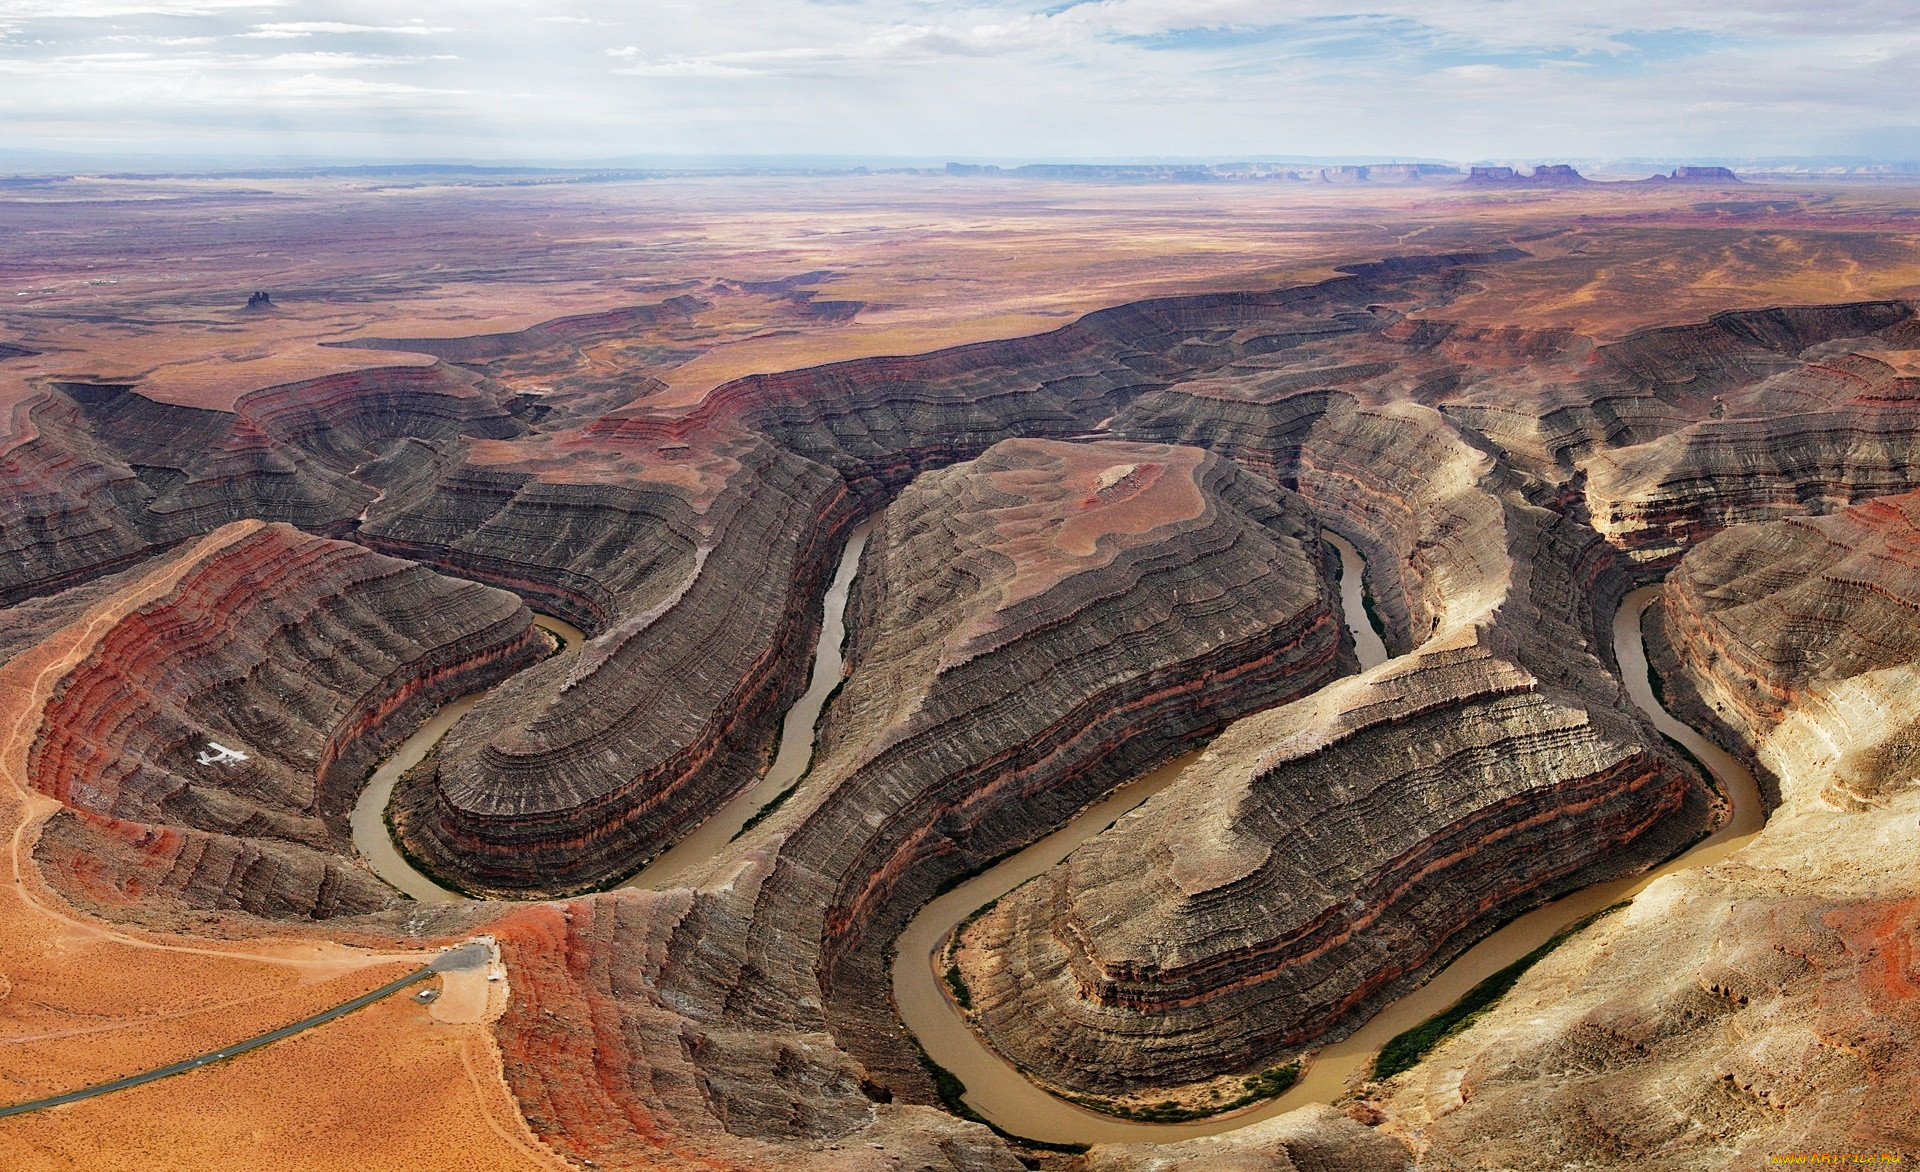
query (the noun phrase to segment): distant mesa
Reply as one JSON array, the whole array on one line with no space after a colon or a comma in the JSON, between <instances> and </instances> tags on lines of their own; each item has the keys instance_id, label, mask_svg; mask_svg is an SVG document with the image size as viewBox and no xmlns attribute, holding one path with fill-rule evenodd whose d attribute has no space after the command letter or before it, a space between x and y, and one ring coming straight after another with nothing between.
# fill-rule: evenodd
<instances>
[{"instance_id":1,"label":"distant mesa","mask_svg":"<svg viewBox=\"0 0 1920 1172\"><path fill-rule=\"evenodd\" d=\"M1427 163L1398 163L1359 165L1304 166L1246 162L1207 164L1029 164L1007 169L997 165L950 162L946 167L947 175L959 177L1001 177L1094 182L1204 182L1258 180L1304 181L1339 184L1388 183L1415 183L1436 180L1457 180L1461 173L1457 167Z\"/></svg>"},{"instance_id":2,"label":"distant mesa","mask_svg":"<svg viewBox=\"0 0 1920 1172\"><path fill-rule=\"evenodd\" d=\"M1319 181L1327 183L1416 183L1439 179L1457 179L1460 173L1456 167L1439 164L1410 164L1395 163L1387 164L1329 166L1319 169Z\"/></svg>"},{"instance_id":3,"label":"distant mesa","mask_svg":"<svg viewBox=\"0 0 1920 1172\"><path fill-rule=\"evenodd\" d=\"M1592 182L1568 164L1537 165L1530 175L1523 175L1514 168L1506 166L1472 166L1466 181L1469 186L1528 187L1563 187L1585 185Z\"/></svg>"},{"instance_id":4,"label":"distant mesa","mask_svg":"<svg viewBox=\"0 0 1920 1172\"><path fill-rule=\"evenodd\" d=\"M1650 183L1734 184L1743 182L1730 169L1720 166L1684 166L1676 168L1670 175L1655 175L1644 181Z\"/></svg>"},{"instance_id":5,"label":"distant mesa","mask_svg":"<svg viewBox=\"0 0 1920 1172\"><path fill-rule=\"evenodd\" d=\"M263 291L255 291L249 295L245 308L250 311L255 311L273 308L270 293Z\"/></svg>"}]
</instances>

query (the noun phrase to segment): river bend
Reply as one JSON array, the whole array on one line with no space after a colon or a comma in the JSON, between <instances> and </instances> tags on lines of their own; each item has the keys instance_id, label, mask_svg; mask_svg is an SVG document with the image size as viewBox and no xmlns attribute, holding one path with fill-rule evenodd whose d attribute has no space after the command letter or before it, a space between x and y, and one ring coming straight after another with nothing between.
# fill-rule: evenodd
<instances>
[{"instance_id":1,"label":"river bend","mask_svg":"<svg viewBox=\"0 0 1920 1172\"><path fill-rule=\"evenodd\" d=\"M1649 682L1640 621L1659 587L1643 587L1624 598L1613 622L1614 647L1628 695L1661 732L1686 746L1710 771L1734 807L1728 823L1682 855L1644 874L1591 885L1520 917L1483 939L1423 985L1383 1007L1356 1032L1316 1053L1301 1079L1285 1094L1243 1111L1188 1123L1162 1124L1129 1121L1079 1108L1032 1083L973 1032L936 973L938 958L951 932L972 912L1065 859L1074 849L1167 786L1193 756L1185 757L1130 784L1041 841L927 904L899 937L892 981L898 1012L930 1058L965 1083L967 1105L1009 1133L1051 1143L1161 1143L1231 1131L1313 1102L1332 1102L1387 1041L1449 1007L1480 981L1526 955L1568 926L1636 894L1661 876L1718 862L1751 838L1764 825L1765 811L1752 775L1743 765L1660 707ZM1349 543L1330 533L1326 538L1342 554L1342 607L1367 670L1385 660L1384 644L1364 608L1364 562Z\"/></svg>"},{"instance_id":2,"label":"river bend","mask_svg":"<svg viewBox=\"0 0 1920 1172\"><path fill-rule=\"evenodd\" d=\"M1124 786L1058 830L923 906L898 939L891 981L898 1013L931 1058L965 1082L968 1106L1010 1133L1050 1143L1166 1142L1231 1131L1312 1102L1335 1099L1383 1043L1448 1007L1483 979L1540 946L1570 924L1632 896L1661 876L1718 862L1759 832L1766 817L1753 777L1743 765L1660 707L1650 685L1640 622L1658 587L1643 587L1624 598L1612 622L1615 652L1628 696L1661 732L1682 744L1705 764L1733 805L1728 823L1682 855L1643 875L1592 885L1519 917L1475 945L1425 984L1384 1007L1357 1031L1317 1053L1300 1081L1284 1095L1239 1112L1190 1123L1158 1124L1124 1120L1079 1108L1029 1082L974 1033L939 981L935 962L949 935L972 912L1060 862L1082 844L1168 786L1198 754L1188 754ZM622 884L626 888L657 888L675 881L722 850L753 815L800 783L810 765L816 723L843 672L844 613L871 523L852 530L827 593L809 688L786 714L774 763L765 774L689 835ZM357 801L351 816L354 843L377 875L415 900L464 900L411 867L393 843L384 815L395 784L483 697L485 690L444 705L380 765ZM1342 607L1363 670L1373 670L1390 658L1365 604L1365 561L1350 543L1331 532L1322 535L1339 554ZM582 632L554 618L535 617L571 651L583 639Z\"/></svg>"}]
</instances>

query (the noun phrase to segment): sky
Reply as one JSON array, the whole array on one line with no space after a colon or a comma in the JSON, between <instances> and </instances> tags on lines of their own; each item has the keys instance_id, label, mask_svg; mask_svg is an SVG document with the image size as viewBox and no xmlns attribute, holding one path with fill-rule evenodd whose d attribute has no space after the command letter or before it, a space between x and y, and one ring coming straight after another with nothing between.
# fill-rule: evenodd
<instances>
[{"instance_id":1,"label":"sky","mask_svg":"<svg viewBox=\"0 0 1920 1172\"><path fill-rule=\"evenodd\" d=\"M692 0L688 2L207 0L0 0L0 148L101 153L568 162L678 155L810 155L977 159L1300 156L1512 160L1860 155L1888 161L1920 160L1920 5L1910 0L1760 0L1740 5L1694 0L1066 0Z\"/></svg>"}]
</instances>

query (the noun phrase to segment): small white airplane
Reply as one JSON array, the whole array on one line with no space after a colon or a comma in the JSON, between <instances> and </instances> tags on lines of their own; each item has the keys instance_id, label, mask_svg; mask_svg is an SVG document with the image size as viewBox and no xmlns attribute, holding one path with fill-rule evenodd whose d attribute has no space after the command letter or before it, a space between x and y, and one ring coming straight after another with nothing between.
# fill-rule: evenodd
<instances>
[{"instance_id":1,"label":"small white airplane","mask_svg":"<svg viewBox=\"0 0 1920 1172\"><path fill-rule=\"evenodd\" d=\"M244 762L250 759L248 754L209 740L207 744L211 752L203 751L196 756L201 765L230 764Z\"/></svg>"}]
</instances>

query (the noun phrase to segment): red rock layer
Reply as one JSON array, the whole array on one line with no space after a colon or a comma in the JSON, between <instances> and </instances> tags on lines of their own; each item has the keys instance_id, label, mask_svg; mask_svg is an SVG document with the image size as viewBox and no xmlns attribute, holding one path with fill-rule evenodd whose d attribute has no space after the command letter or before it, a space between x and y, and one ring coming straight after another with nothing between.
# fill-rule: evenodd
<instances>
[{"instance_id":1,"label":"red rock layer","mask_svg":"<svg viewBox=\"0 0 1920 1172\"><path fill-rule=\"evenodd\" d=\"M1788 716L1803 710L1845 754L1822 779L1824 796L1840 803L1878 803L1907 786L1919 747L1902 714L1907 672L1920 655L1920 493L1879 499L1829 515L1734 527L1697 546L1668 577L1656 628L1656 658L1670 669L1685 666L1675 683L1676 700L1700 720L1728 726L1740 745L1761 747ZM1766 773L1807 773L1821 764L1791 737L1760 755Z\"/></svg>"},{"instance_id":2,"label":"red rock layer","mask_svg":"<svg viewBox=\"0 0 1920 1172\"><path fill-rule=\"evenodd\" d=\"M387 902L385 888L363 872L335 865L330 857L348 854L346 814L372 762L419 719L445 701L540 658L547 646L518 599L351 546L277 525L258 527L193 565L170 596L131 615L103 637L92 655L64 679L47 709L29 761L33 785L93 818L73 821L44 841L48 852L83 849L80 829L127 823L100 841L140 855L106 865L128 897L159 889L215 904L227 899L301 915L370 910ZM299 899L272 875L276 867L298 873ZM240 752L244 759L220 756L215 744Z\"/></svg>"},{"instance_id":3,"label":"red rock layer","mask_svg":"<svg viewBox=\"0 0 1920 1172\"><path fill-rule=\"evenodd\" d=\"M658 579L645 583L650 593L620 598L619 619L580 651L493 694L445 742L431 776L409 782L400 792L402 834L413 850L472 887L520 892L566 892L630 873L667 847L758 773L782 714L799 692L821 616L803 603L824 591L851 511L841 484L816 467L760 442L743 453L739 481L690 521L695 548L672 592L662 596ZM619 534L618 496L575 506L583 524L600 525L615 554L633 538Z\"/></svg>"},{"instance_id":4,"label":"red rock layer","mask_svg":"<svg viewBox=\"0 0 1920 1172\"><path fill-rule=\"evenodd\" d=\"M574 1158L614 1167L831 1171L907 1167L949 1172L1015 1172L1023 1166L988 1129L930 1108L895 1102L821 1032L798 1034L694 1007L662 991L663 967L685 963L676 957L703 915L701 896L684 891L624 892L520 911L493 926L517 992L496 1029L508 1075L528 1120L546 1142Z\"/></svg>"}]
</instances>

